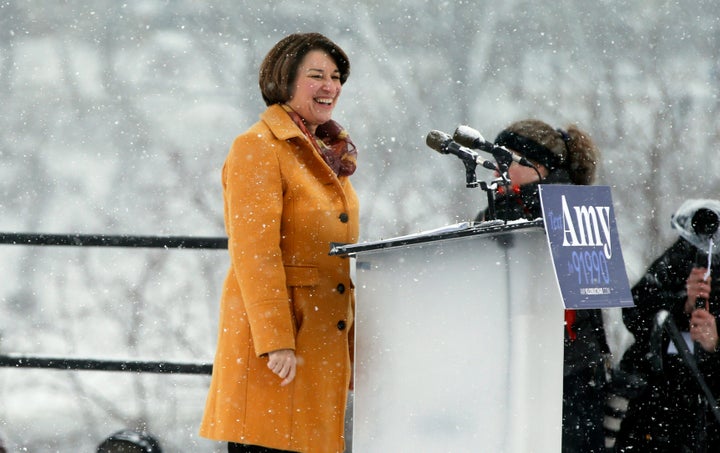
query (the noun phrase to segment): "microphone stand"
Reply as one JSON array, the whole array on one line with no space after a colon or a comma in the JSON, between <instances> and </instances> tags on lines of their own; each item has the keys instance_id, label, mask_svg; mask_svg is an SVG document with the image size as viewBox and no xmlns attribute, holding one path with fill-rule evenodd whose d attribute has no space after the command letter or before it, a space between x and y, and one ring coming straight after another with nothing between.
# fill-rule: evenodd
<instances>
[{"instance_id":1,"label":"microphone stand","mask_svg":"<svg viewBox=\"0 0 720 453\"><path fill-rule=\"evenodd\" d=\"M511 182L508 176L508 171L509 163L499 160L497 162L497 171L499 169L500 177L495 179L490 186L485 181L478 182L476 173L476 169L478 164L478 160L463 159L466 175L466 188L474 188L479 186L487 193L488 207L488 218L485 220L496 220L495 195L499 186L509 186ZM486 165L487 168L493 168Z\"/></svg>"},{"instance_id":2,"label":"microphone stand","mask_svg":"<svg viewBox=\"0 0 720 453\"><path fill-rule=\"evenodd\" d=\"M487 211L487 216L485 220L496 220L495 201L494 190L486 182L482 181L480 184L481 189L486 192L487 200L488 204Z\"/></svg>"},{"instance_id":3,"label":"microphone stand","mask_svg":"<svg viewBox=\"0 0 720 453\"><path fill-rule=\"evenodd\" d=\"M480 184L481 189L486 192L488 205L487 212L486 221L497 220L497 217L495 201L497 191L500 186L506 187L506 188L510 186L511 182L508 175L508 170L510 162L506 162L503 158L498 160L496 160L500 176L499 178L494 179L490 185L483 181ZM506 224L508 219L503 219Z\"/></svg>"},{"instance_id":4,"label":"microphone stand","mask_svg":"<svg viewBox=\"0 0 720 453\"><path fill-rule=\"evenodd\" d=\"M478 186L478 183L476 174L477 160L462 159L465 167L466 175L466 188L473 188Z\"/></svg>"},{"instance_id":5,"label":"microphone stand","mask_svg":"<svg viewBox=\"0 0 720 453\"><path fill-rule=\"evenodd\" d=\"M512 156L507 153L494 153L496 165L478 158L469 158L463 154L459 156L463 162L465 168L466 180L466 188L474 188L479 186L487 193L488 207L486 220L497 220L495 201L495 196L499 186L509 187L511 183L508 174L509 167L512 163ZM489 186L485 181L478 183L476 172L476 168L480 162L484 168L493 169L499 173L500 177L495 179ZM434 142L430 147L437 149ZM447 154L444 150L439 152ZM506 224L508 219L503 219Z\"/></svg>"}]
</instances>

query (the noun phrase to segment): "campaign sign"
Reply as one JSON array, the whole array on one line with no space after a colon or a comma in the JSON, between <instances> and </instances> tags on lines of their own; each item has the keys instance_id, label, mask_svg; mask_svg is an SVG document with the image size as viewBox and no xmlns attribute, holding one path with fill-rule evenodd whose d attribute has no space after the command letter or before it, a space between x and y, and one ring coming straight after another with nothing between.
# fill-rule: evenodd
<instances>
[{"instance_id":1,"label":"campaign sign","mask_svg":"<svg viewBox=\"0 0 720 453\"><path fill-rule=\"evenodd\" d=\"M615 220L611 196L610 187L604 186L545 185L540 184L540 196L545 228L557 279L566 308L579 309L618 307L629 307L634 305L632 300Z\"/></svg>"}]
</instances>

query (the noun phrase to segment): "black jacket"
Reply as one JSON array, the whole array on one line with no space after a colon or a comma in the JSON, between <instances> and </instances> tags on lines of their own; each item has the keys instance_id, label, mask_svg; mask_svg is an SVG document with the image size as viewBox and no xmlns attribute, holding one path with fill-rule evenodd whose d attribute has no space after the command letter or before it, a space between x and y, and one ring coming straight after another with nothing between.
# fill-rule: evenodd
<instances>
[{"instance_id":1,"label":"black jacket","mask_svg":"<svg viewBox=\"0 0 720 453\"><path fill-rule=\"evenodd\" d=\"M661 343L651 344L655 314L660 310L667 310L680 331L689 332L689 315L683 311L687 296L686 281L694 264L697 248L681 237L651 264L642 278L633 286L632 291L635 307L623 309L623 321L635 338L635 343L624 353L620 368L646 378L648 385L644 392L632 402L626 419L622 424L619 444L633 445L643 451L652 448L662 451L683 451L677 449L688 448L692 451L706 451L698 447L707 441L707 451L720 451L719 424L700 401L703 394L697 380L678 354L669 354L670 335L662 330ZM694 357L701 373L716 399L720 394L720 353L706 351L698 346ZM720 263L713 263L711 277L711 292L708 305L720 326ZM655 444L649 445L646 440L651 438Z\"/></svg>"},{"instance_id":2,"label":"black jacket","mask_svg":"<svg viewBox=\"0 0 720 453\"><path fill-rule=\"evenodd\" d=\"M575 340L571 339L569 332L565 329L564 372L565 376L582 373L588 374L588 370L593 370L592 375L600 377L604 374L603 354L609 353L609 349L604 331L601 311L596 309L576 310L573 329L576 335ZM497 196L495 200L496 218L509 221L521 219L533 220L542 217L542 211L539 196L539 183L534 183L508 189L507 193ZM541 184L572 184L566 169L557 169L551 173L543 180ZM487 215L487 209L478 214L475 221L483 221Z\"/></svg>"},{"instance_id":3,"label":"black jacket","mask_svg":"<svg viewBox=\"0 0 720 453\"><path fill-rule=\"evenodd\" d=\"M628 329L635 336L635 342L623 358L623 365L629 369L647 373L651 372L646 363L638 362L637 359L645 356L650 350L650 338L655 315L660 310L668 310L679 330L685 332L689 331L689 315L684 312L684 306L687 298L686 281L693 267L697 248L683 238L679 239L651 264L644 275L633 287L631 291L634 299L635 307L623 309L623 320ZM720 371L717 367L720 362L720 354L707 352L700 349L697 355L698 363L706 378L714 383L719 380ZM708 306L717 319L720 314L720 263L718 259L712 266L711 279L711 290ZM670 336L664 332L660 349L662 357L667 360L667 349L670 342Z\"/></svg>"}]
</instances>

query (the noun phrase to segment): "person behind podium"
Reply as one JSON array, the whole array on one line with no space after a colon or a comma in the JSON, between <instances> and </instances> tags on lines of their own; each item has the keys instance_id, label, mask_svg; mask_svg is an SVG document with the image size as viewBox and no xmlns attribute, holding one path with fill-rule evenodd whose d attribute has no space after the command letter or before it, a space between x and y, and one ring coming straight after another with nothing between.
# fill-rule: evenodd
<instances>
[{"instance_id":1,"label":"person behind podium","mask_svg":"<svg viewBox=\"0 0 720 453\"><path fill-rule=\"evenodd\" d=\"M496 217L503 220L534 219L542 217L539 193L539 184L591 185L594 181L599 157L599 151L589 135L573 124L564 129L557 129L538 119L525 119L511 124L497 135L495 145L503 146L533 163L535 169L520 165L514 161L508 168L508 174L511 184L507 189L501 187L495 199ZM601 311L596 309L588 310L565 310L564 361L562 428L562 453L605 453L605 437L603 425L605 401L606 361L609 351L605 335ZM486 220L488 210L479 213L475 220L480 221Z\"/></svg>"},{"instance_id":2,"label":"person behind podium","mask_svg":"<svg viewBox=\"0 0 720 453\"><path fill-rule=\"evenodd\" d=\"M358 199L349 179L356 169L356 149L345 130L331 118L350 70L348 56L338 45L319 33L296 33L283 38L269 51L259 69L259 86L267 107L257 123L234 140L222 170L225 223L231 264L222 291L217 347L210 386L200 432L203 437L228 442L228 452L274 452L279 451L333 453L344 451L344 418L351 378L352 333L354 314L354 290L348 259L329 255L330 242L354 243L358 236Z\"/></svg>"},{"instance_id":3,"label":"person behind podium","mask_svg":"<svg viewBox=\"0 0 720 453\"><path fill-rule=\"evenodd\" d=\"M720 425L711 412L699 381L684 361L666 329L659 327L655 317L660 310L665 310L693 351L693 358L703 379L716 399L720 396L720 360L717 320L720 315L720 262L717 255L711 257L709 276L707 258L714 253L702 254L709 249L698 241L698 235L688 233L703 222L703 215L714 217L712 234L717 240L718 214L720 210L720 200L691 199L683 203L673 215L671 224L680 234L676 241L657 258L631 290L636 307L623 309L623 321L635 338L635 342L625 351L620 364L621 369L644 377L647 384L641 393L630 401L625 418L621 423L616 448L618 452L652 451L657 452L720 452ZM653 366L653 356L659 365Z\"/></svg>"}]
</instances>

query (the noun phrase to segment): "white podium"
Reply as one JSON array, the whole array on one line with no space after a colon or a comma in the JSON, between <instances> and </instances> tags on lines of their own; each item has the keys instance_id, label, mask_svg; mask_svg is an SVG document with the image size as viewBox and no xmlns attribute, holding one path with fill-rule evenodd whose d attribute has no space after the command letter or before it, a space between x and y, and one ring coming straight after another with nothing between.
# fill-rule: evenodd
<instances>
[{"instance_id":1,"label":"white podium","mask_svg":"<svg viewBox=\"0 0 720 453\"><path fill-rule=\"evenodd\" d=\"M353 426L353 450L357 452L560 452L561 443L563 336L563 305L541 220L503 225L467 225L377 242L333 247L332 254L356 256L355 384Z\"/></svg>"}]
</instances>

